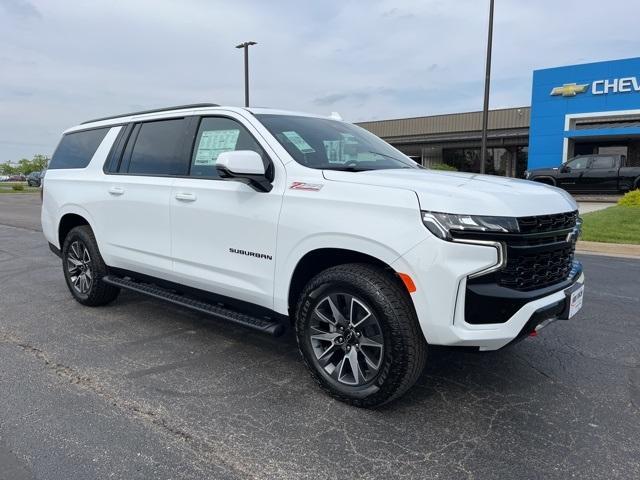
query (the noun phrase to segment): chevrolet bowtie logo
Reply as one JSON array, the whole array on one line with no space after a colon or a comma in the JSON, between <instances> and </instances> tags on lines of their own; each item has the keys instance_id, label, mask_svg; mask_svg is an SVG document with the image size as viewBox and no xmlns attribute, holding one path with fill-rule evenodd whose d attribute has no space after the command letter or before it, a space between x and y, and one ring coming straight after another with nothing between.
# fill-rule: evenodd
<instances>
[{"instance_id":1,"label":"chevrolet bowtie logo","mask_svg":"<svg viewBox=\"0 0 640 480\"><path fill-rule=\"evenodd\" d=\"M564 97L568 97L575 96L579 93L583 93L588 89L589 84L584 84L568 83L560 87L556 87L552 89L550 95L554 96L561 95Z\"/></svg>"}]
</instances>

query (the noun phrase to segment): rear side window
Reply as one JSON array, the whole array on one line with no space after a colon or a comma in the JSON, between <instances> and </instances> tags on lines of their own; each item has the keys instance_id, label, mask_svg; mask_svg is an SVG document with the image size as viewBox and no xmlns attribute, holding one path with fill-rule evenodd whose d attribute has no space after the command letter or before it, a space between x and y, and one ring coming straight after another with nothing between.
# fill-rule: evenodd
<instances>
[{"instance_id":1,"label":"rear side window","mask_svg":"<svg viewBox=\"0 0 640 480\"><path fill-rule=\"evenodd\" d=\"M64 135L54 153L49 165L48 169L70 169L85 168L89 163L94 154L111 127L96 129L70 133Z\"/></svg>"},{"instance_id":2,"label":"rear side window","mask_svg":"<svg viewBox=\"0 0 640 480\"><path fill-rule=\"evenodd\" d=\"M613 168L615 164L615 157L594 157L590 168L594 169L598 169Z\"/></svg>"},{"instance_id":3,"label":"rear side window","mask_svg":"<svg viewBox=\"0 0 640 480\"><path fill-rule=\"evenodd\" d=\"M188 162L184 154L184 147L186 119L173 119L143 123L140 126L137 135L132 135L131 141L135 141L131 150L131 155L128 167L128 174L149 175L187 175Z\"/></svg>"}]
</instances>

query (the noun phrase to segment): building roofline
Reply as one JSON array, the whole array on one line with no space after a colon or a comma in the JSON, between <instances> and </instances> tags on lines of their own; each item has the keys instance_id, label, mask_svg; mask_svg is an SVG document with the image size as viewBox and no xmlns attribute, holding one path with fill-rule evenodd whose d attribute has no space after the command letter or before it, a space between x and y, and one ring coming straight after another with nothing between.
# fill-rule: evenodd
<instances>
[{"instance_id":1,"label":"building roofline","mask_svg":"<svg viewBox=\"0 0 640 480\"><path fill-rule=\"evenodd\" d=\"M450 113L421 116L409 117L394 118L388 119L353 122L359 125L365 123L369 124L372 123L378 123L396 121L410 120L451 116L473 114L482 114L482 110L476 110L472 111L460 112L454 113ZM532 106L520 106L516 107L509 107L494 109L489 110L490 113L494 112L510 110L526 109L530 109Z\"/></svg>"},{"instance_id":2,"label":"building roofline","mask_svg":"<svg viewBox=\"0 0 640 480\"><path fill-rule=\"evenodd\" d=\"M624 61L636 60L640 60L640 57L626 57L628 58L623 58L604 60L599 60L597 61L580 63L568 65L563 65L552 67L545 67L534 69L533 72L534 74L541 71L571 68L601 64Z\"/></svg>"}]
</instances>

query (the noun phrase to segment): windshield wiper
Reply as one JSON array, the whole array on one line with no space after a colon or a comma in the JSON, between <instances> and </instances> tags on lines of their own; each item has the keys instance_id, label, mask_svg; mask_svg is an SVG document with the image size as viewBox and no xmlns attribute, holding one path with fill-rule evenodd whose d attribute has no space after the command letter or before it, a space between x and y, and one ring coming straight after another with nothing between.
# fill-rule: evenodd
<instances>
[{"instance_id":1,"label":"windshield wiper","mask_svg":"<svg viewBox=\"0 0 640 480\"><path fill-rule=\"evenodd\" d=\"M403 165L407 165L405 162L397 158L387 154L382 153L375 151L367 151L363 153L368 153L381 156L395 161L398 162L402 163ZM409 168L412 168L408 166L406 166Z\"/></svg>"},{"instance_id":2,"label":"windshield wiper","mask_svg":"<svg viewBox=\"0 0 640 480\"><path fill-rule=\"evenodd\" d=\"M323 168L325 170L346 171L353 172L360 172L372 170L373 169L367 168L363 168L355 166L346 166L344 167L339 167Z\"/></svg>"},{"instance_id":3,"label":"windshield wiper","mask_svg":"<svg viewBox=\"0 0 640 480\"><path fill-rule=\"evenodd\" d=\"M394 167L392 168L405 169L409 169L416 168L409 164L408 164L404 161L393 156L374 151L368 151L365 153L369 153L381 156L392 160L401 164L402 166ZM419 164L415 163L416 166L420 166Z\"/></svg>"}]
</instances>

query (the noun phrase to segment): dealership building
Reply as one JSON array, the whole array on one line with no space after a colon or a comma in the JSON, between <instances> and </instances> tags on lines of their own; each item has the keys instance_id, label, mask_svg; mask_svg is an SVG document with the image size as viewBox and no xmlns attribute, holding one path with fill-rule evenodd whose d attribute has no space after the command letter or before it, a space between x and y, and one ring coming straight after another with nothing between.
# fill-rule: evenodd
<instances>
[{"instance_id":1,"label":"dealership building","mask_svg":"<svg viewBox=\"0 0 640 480\"><path fill-rule=\"evenodd\" d=\"M557 166L576 155L607 153L625 155L629 165L640 166L640 57L538 70L533 72L532 96L531 106L495 110L489 111L486 173L521 177L525 169ZM425 166L441 163L449 164L461 171L479 172L482 116L482 112L463 113L366 122L358 124L373 132Z\"/></svg>"}]
</instances>

